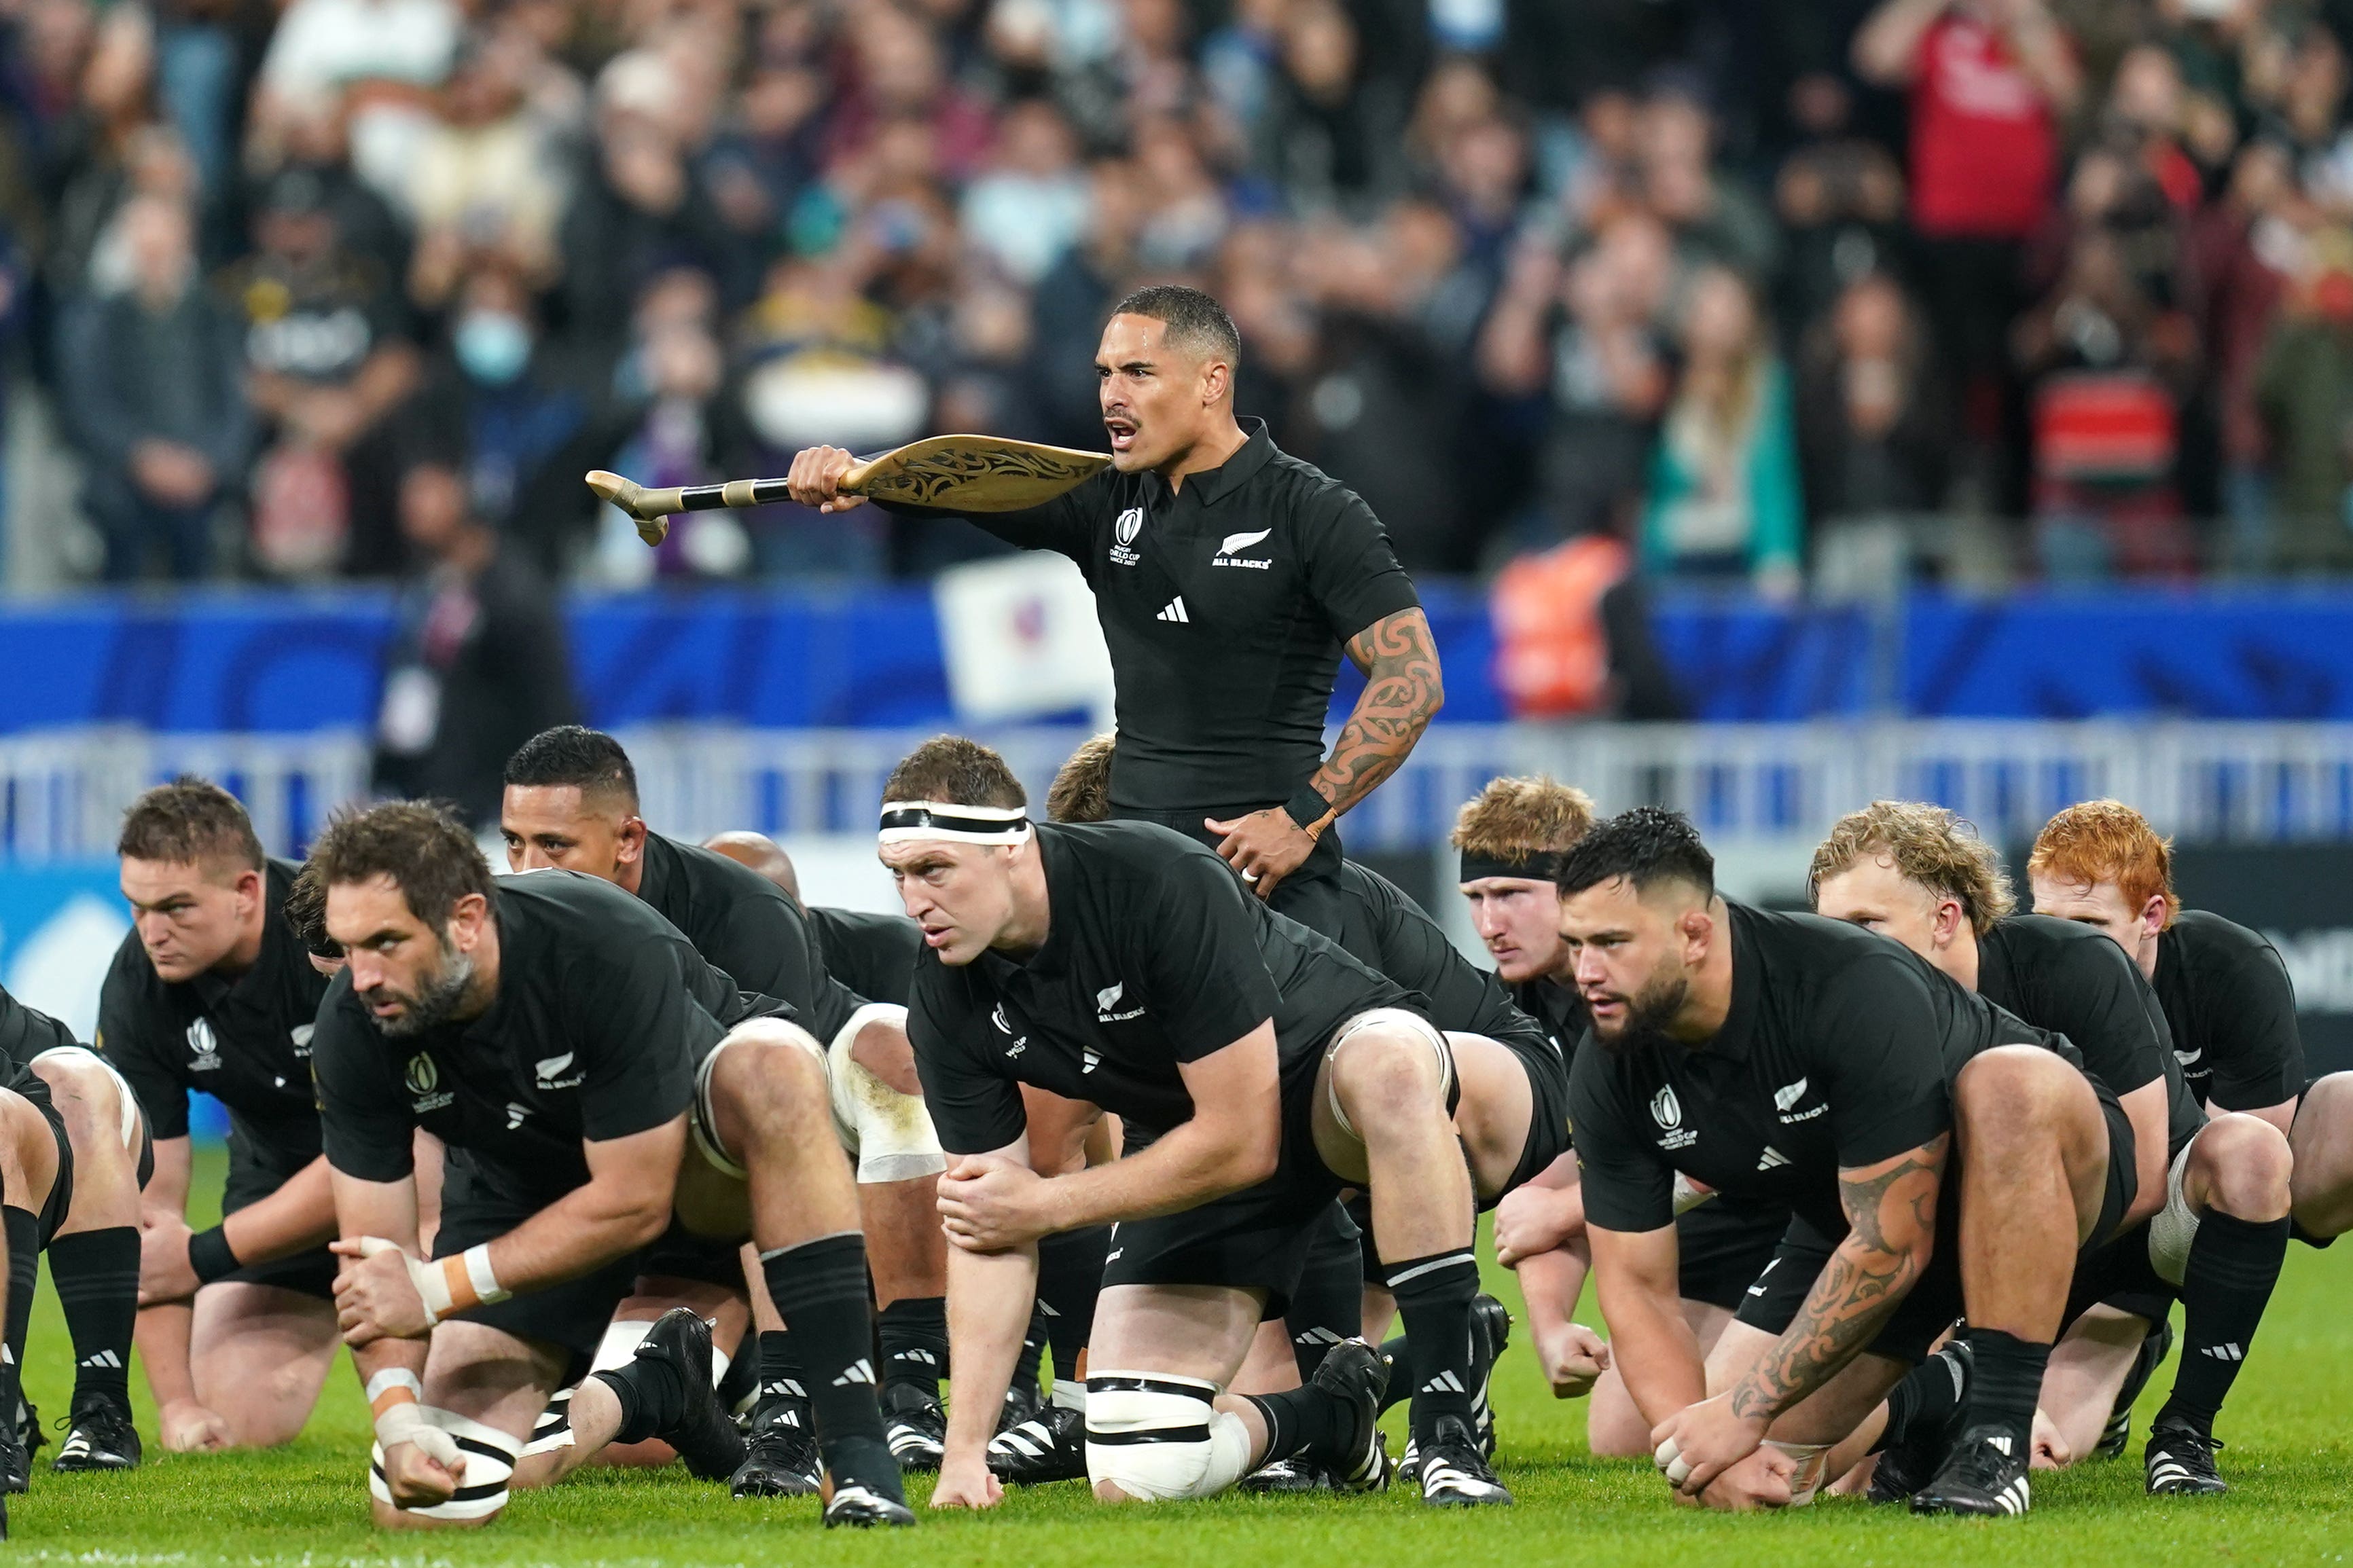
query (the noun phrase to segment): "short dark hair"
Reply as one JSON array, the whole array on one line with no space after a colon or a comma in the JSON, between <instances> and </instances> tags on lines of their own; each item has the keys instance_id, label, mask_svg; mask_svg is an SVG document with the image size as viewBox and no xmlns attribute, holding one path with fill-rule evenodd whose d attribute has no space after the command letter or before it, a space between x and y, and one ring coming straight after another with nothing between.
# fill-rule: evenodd
<instances>
[{"instance_id":1,"label":"short dark hair","mask_svg":"<svg viewBox=\"0 0 2353 1568\"><path fill-rule=\"evenodd\" d=\"M883 801L935 801L946 804L1021 809L1029 805L1025 789L998 752L974 741L955 735L940 735L922 743L894 768L883 789Z\"/></svg>"},{"instance_id":2,"label":"short dark hair","mask_svg":"<svg viewBox=\"0 0 2353 1568\"><path fill-rule=\"evenodd\" d=\"M324 921L325 889L319 873L317 860L306 861L293 880L282 907L282 913L295 937L312 953L325 959L338 959L346 955L342 945L327 934Z\"/></svg>"},{"instance_id":3,"label":"short dark hair","mask_svg":"<svg viewBox=\"0 0 2353 1568\"><path fill-rule=\"evenodd\" d=\"M360 883L388 876L400 889L410 911L438 932L445 926L459 901L476 893L489 900L493 887L491 869L477 841L452 809L438 802L396 801L336 814L311 849L311 859L322 888Z\"/></svg>"},{"instance_id":4,"label":"short dark hair","mask_svg":"<svg viewBox=\"0 0 2353 1568\"><path fill-rule=\"evenodd\" d=\"M1638 806L1600 821L1561 858L1556 886L1564 898L1617 878L1626 878L1639 892L1668 881L1684 881L1711 897L1714 893L1714 859L1693 824L1680 812L1655 806Z\"/></svg>"},{"instance_id":5,"label":"short dark hair","mask_svg":"<svg viewBox=\"0 0 2353 1568\"><path fill-rule=\"evenodd\" d=\"M1116 742L1116 732L1106 731L1083 742L1060 769L1047 792L1047 819L1057 824L1102 822L1111 816L1110 779Z\"/></svg>"},{"instance_id":6,"label":"short dark hair","mask_svg":"<svg viewBox=\"0 0 2353 1568\"><path fill-rule=\"evenodd\" d=\"M578 725L562 725L543 731L524 742L507 759L502 780L504 785L525 787L578 787L584 798L597 795L620 796L634 813L639 800L634 766L621 744L607 733Z\"/></svg>"},{"instance_id":7,"label":"short dark hair","mask_svg":"<svg viewBox=\"0 0 2353 1568\"><path fill-rule=\"evenodd\" d=\"M203 778L184 774L142 794L126 812L116 849L121 858L181 864L223 859L257 871L266 867L265 852L242 804L227 790Z\"/></svg>"},{"instance_id":8,"label":"short dark hair","mask_svg":"<svg viewBox=\"0 0 2353 1568\"><path fill-rule=\"evenodd\" d=\"M1230 366L1239 366L1241 351L1240 333L1229 313L1216 299L1202 290L1183 285L1159 284L1139 288L1119 300L1111 314L1134 314L1163 322L1165 342L1207 357L1223 358Z\"/></svg>"}]
</instances>

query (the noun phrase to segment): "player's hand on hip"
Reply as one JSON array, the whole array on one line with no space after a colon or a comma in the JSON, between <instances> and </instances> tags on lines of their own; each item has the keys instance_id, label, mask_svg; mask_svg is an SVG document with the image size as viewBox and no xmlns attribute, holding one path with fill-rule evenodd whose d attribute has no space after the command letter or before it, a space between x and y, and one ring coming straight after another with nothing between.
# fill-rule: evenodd
<instances>
[{"instance_id":1,"label":"player's hand on hip","mask_svg":"<svg viewBox=\"0 0 2353 1568\"><path fill-rule=\"evenodd\" d=\"M839 491L839 482L855 462L853 455L845 449L829 446L820 446L802 449L795 456L787 475L788 491L795 501L828 513L839 512L860 504L863 498Z\"/></svg>"},{"instance_id":2,"label":"player's hand on hip","mask_svg":"<svg viewBox=\"0 0 2353 1568\"><path fill-rule=\"evenodd\" d=\"M1733 1410L1728 1394L1690 1405L1654 1428L1651 1436L1656 1465L1682 1495L1697 1499L1726 1469L1757 1451L1769 1426L1769 1418L1741 1415Z\"/></svg>"},{"instance_id":3,"label":"player's hand on hip","mask_svg":"<svg viewBox=\"0 0 2353 1568\"><path fill-rule=\"evenodd\" d=\"M1696 1499L1703 1506L1724 1511L1742 1512L1789 1507L1793 1500L1792 1486L1798 1467L1795 1458L1772 1447L1762 1447L1726 1469Z\"/></svg>"},{"instance_id":4,"label":"player's hand on hip","mask_svg":"<svg viewBox=\"0 0 2353 1568\"><path fill-rule=\"evenodd\" d=\"M996 1507L1002 1501L1003 1489L997 1477L987 1469L983 1454L962 1455L952 1452L943 1460L930 1500L932 1509L965 1509L976 1510Z\"/></svg>"},{"instance_id":5,"label":"player's hand on hip","mask_svg":"<svg viewBox=\"0 0 2353 1568\"><path fill-rule=\"evenodd\" d=\"M415 1443L397 1443L385 1453L385 1485L396 1507L406 1510L431 1507L449 1500L460 1484L466 1465L462 1454L452 1467L432 1458Z\"/></svg>"},{"instance_id":6,"label":"player's hand on hip","mask_svg":"<svg viewBox=\"0 0 2353 1568\"><path fill-rule=\"evenodd\" d=\"M345 1343L356 1349L384 1338L413 1339L425 1337L433 1322L413 1272L425 1266L394 1244L375 1237L342 1238L331 1244L331 1250L344 1259L334 1284L338 1322Z\"/></svg>"},{"instance_id":7,"label":"player's hand on hip","mask_svg":"<svg viewBox=\"0 0 2353 1568\"><path fill-rule=\"evenodd\" d=\"M1586 1325L1571 1321L1538 1337L1537 1349L1544 1373L1556 1400L1585 1397L1611 1363L1609 1344Z\"/></svg>"},{"instance_id":8,"label":"player's hand on hip","mask_svg":"<svg viewBox=\"0 0 2353 1568\"><path fill-rule=\"evenodd\" d=\"M1582 1226L1583 1215L1581 1187L1552 1188L1530 1184L1505 1194L1495 1209L1493 1235L1499 1264L1513 1268L1525 1259L1558 1249Z\"/></svg>"},{"instance_id":9,"label":"player's hand on hip","mask_svg":"<svg viewBox=\"0 0 2353 1568\"><path fill-rule=\"evenodd\" d=\"M1045 1213L1046 1182L1027 1165L996 1155L961 1157L953 1161L938 1183L938 1207L949 1242L972 1252L997 1252L1025 1245L1058 1227Z\"/></svg>"},{"instance_id":10,"label":"player's hand on hip","mask_svg":"<svg viewBox=\"0 0 2353 1568\"><path fill-rule=\"evenodd\" d=\"M142 1307L192 1298L200 1286L187 1250L193 1231L180 1216L163 1212L142 1215L141 1228L141 1267L139 1303Z\"/></svg>"},{"instance_id":11,"label":"player's hand on hip","mask_svg":"<svg viewBox=\"0 0 2353 1568\"><path fill-rule=\"evenodd\" d=\"M1296 823L1283 807L1270 807L1229 821L1204 819L1208 830L1224 836L1217 852L1232 865L1261 900L1268 898L1280 882L1306 860L1317 840Z\"/></svg>"},{"instance_id":12,"label":"player's hand on hip","mask_svg":"<svg viewBox=\"0 0 2353 1568\"><path fill-rule=\"evenodd\" d=\"M176 1453L196 1453L218 1451L233 1447L233 1436L224 1417L194 1399L170 1401L158 1411L159 1436L166 1451Z\"/></svg>"}]
</instances>

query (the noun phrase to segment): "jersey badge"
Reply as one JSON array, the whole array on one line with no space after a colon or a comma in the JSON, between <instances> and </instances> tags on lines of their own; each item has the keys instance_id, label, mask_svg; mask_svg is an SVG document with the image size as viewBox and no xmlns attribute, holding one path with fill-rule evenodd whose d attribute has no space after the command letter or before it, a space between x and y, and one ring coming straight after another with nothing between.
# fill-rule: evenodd
<instances>
[{"instance_id":1,"label":"jersey badge","mask_svg":"<svg viewBox=\"0 0 2353 1568\"><path fill-rule=\"evenodd\" d=\"M561 1076L574 1064L575 1053L566 1052L557 1056L537 1060L534 1064L537 1089L552 1090L576 1088L583 1081L584 1074L575 1073L568 1078Z\"/></svg>"},{"instance_id":2,"label":"jersey badge","mask_svg":"<svg viewBox=\"0 0 2353 1568\"><path fill-rule=\"evenodd\" d=\"M190 1071L212 1071L219 1069L223 1064L218 1053L216 1038L208 1019L199 1017L189 1025L186 1031L186 1040L193 1056L189 1066Z\"/></svg>"},{"instance_id":3,"label":"jersey badge","mask_svg":"<svg viewBox=\"0 0 2353 1568\"><path fill-rule=\"evenodd\" d=\"M1801 1078L1775 1090L1773 1097L1779 1121L1782 1124L1795 1124L1812 1120L1825 1113L1829 1108L1826 1102L1799 1110L1793 1110L1809 1091L1809 1078Z\"/></svg>"},{"instance_id":4,"label":"jersey badge","mask_svg":"<svg viewBox=\"0 0 2353 1568\"><path fill-rule=\"evenodd\" d=\"M1662 1150L1676 1151L1687 1148L1696 1142L1698 1132L1682 1126L1683 1113L1679 1100L1671 1085L1662 1085L1650 1101L1650 1110L1662 1133L1658 1143Z\"/></svg>"},{"instance_id":5,"label":"jersey badge","mask_svg":"<svg viewBox=\"0 0 2353 1568\"><path fill-rule=\"evenodd\" d=\"M1141 554L1132 547L1140 536L1145 519L1144 510L1139 507L1130 507L1119 512L1113 526L1113 542L1108 550L1108 558L1113 563L1132 566L1140 563Z\"/></svg>"},{"instance_id":6,"label":"jersey badge","mask_svg":"<svg viewBox=\"0 0 2353 1568\"><path fill-rule=\"evenodd\" d=\"M1099 1023L1111 1023L1129 1020L1142 1016L1145 1010L1141 1005L1125 1011L1115 1011L1124 995L1124 981L1096 992Z\"/></svg>"},{"instance_id":7,"label":"jersey badge","mask_svg":"<svg viewBox=\"0 0 2353 1568\"><path fill-rule=\"evenodd\" d=\"M1256 546L1269 538L1271 529L1231 534L1226 536L1209 564L1214 567L1270 570L1273 563L1269 559L1240 557L1234 552Z\"/></svg>"},{"instance_id":8,"label":"jersey badge","mask_svg":"<svg viewBox=\"0 0 2353 1568\"><path fill-rule=\"evenodd\" d=\"M1001 1002L992 1011L992 1021L997 1028L1011 1039L1005 1050L1008 1059L1018 1057L1027 1048L1027 1035L1016 1036Z\"/></svg>"},{"instance_id":9,"label":"jersey badge","mask_svg":"<svg viewBox=\"0 0 2353 1568\"><path fill-rule=\"evenodd\" d=\"M316 1025L307 1023L293 1027L290 1032L290 1039L294 1056L299 1059L307 1059L311 1054L311 1042Z\"/></svg>"},{"instance_id":10,"label":"jersey badge","mask_svg":"<svg viewBox=\"0 0 2353 1568\"><path fill-rule=\"evenodd\" d=\"M448 1107L455 1101L452 1092L438 1089L438 1068L429 1055L419 1053L410 1058L405 1072L405 1082L413 1098L413 1113L422 1114Z\"/></svg>"}]
</instances>

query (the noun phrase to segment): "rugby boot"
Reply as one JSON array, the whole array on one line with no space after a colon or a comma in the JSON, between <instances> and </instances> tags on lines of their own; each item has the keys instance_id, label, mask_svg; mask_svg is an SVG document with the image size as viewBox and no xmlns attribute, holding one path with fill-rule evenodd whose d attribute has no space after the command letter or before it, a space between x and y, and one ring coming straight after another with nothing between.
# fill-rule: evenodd
<instances>
[{"instance_id":1,"label":"rugby boot","mask_svg":"<svg viewBox=\"0 0 2353 1568\"><path fill-rule=\"evenodd\" d=\"M2150 1496L2191 1496L2218 1495L2229 1491L2215 1463L2215 1453L2223 1444L2179 1421L2160 1421L2153 1426L2145 1450L2147 1490Z\"/></svg>"},{"instance_id":2,"label":"rugby boot","mask_svg":"<svg viewBox=\"0 0 2353 1568\"><path fill-rule=\"evenodd\" d=\"M744 1458L730 1479L731 1494L736 1498L816 1496L821 1488L822 1465L814 1437L809 1409L806 1402L780 1399L756 1412Z\"/></svg>"},{"instance_id":3,"label":"rugby boot","mask_svg":"<svg viewBox=\"0 0 2353 1568\"><path fill-rule=\"evenodd\" d=\"M828 1478L829 1488L823 1511L823 1522L828 1529L840 1527L913 1526L917 1521L906 1503L898 1468L887 1444L867 1437L845 1437L832 1444L831 1463Z\"/></svg>"},{"instance_id":4,"label":"rugby boot","mask_svg":"<svg viewBox=\"0 0 2353 1568\"><path fill-rule=\"evenodd\" d=\"M0 1430L0 1497L11 1493L22 1494L28 1491L31 1458L21 1438L14 1432Z\"/></svg>"},{"instance_id":5,"label":"rugby boot","mask_svg":"<svg viewBox=\"0 0 2353 1568\"><path fill-rule=\"evenodd\" d=\"M1322 1467L1303 1458L1294 1458L1270 1462L1243 1477L1236 1485L1239 1491L1254 1495L1291 1495L1332 1489L1333 1479Z\"/></svg>"},{"instance_id":6,"label":"rugby boot","mask_svg":"<svg viewBox=\"0 0 2353 1568\"><path fill-rule=\"evenodd\" d=\"M1480 1440L1482 1455L1492 1461L1497 1447L1496 1422L1490 1398L1493 1368L1509 1345L1512 1319L1507 1308L1497 1298L1482 1293L1474 1299L1472 1309L1472 1331L1482 1337L1485 1351L1477 1363L1478 1382L1473 1393L1474 1426Z\"/></svg>"},{"instance_id":7,"label":"rugby boot","mask_svg":"<svg viewBox=\"0 0 2353 1568\"><path fill-rule=\"evenodd\" d=\"M2145 1337L2114 1405L2112 1414L2094 1450L2094 1458L2111 1459L2122 1457L2128 1447L2133 1407L2152 1375L2171 1350L2175 1335L2169 1319L2159 1323Z\"/></svg>"},{"instance_id":8,"label":"rugby boot","mask_svg":"<svg viewBox=\"0 0 2353 1568\"><path fill-rule=\"evenodd\" d=\"M1045 1405L1045 1399L1036 1384L1026 1384L1018 1377L1008 1391L996 1428L997 1433L1002 1434L1039 1415Z\"/></svg>"},{"instance_id":9,"label":"rugby boot","mask_svg":"<svg viewBox=\"0 0 2353 1568\"><path fill-rule=\"evenodd\" d=\"M1949 1514L1994 1517L2026 1514L2031 1507L2030 1465L2031 1443L1998 1426L1969 1426L1935 1477L1910 1499L1915 1514Z\"/></svg>"},{"instance_id":10,"label":"rugby boot","mask_svg":"<svg viewBox=\"0 0 2353 1568\"><path fill-rule=\"evenodd\" d=\"M1945 1421L1915 1420L1902 1442L1891 1444L1879 1452L1866 1496L1874 1504L1905 1501L1936 1475L1958 1437L1966 1413L1968 1382L1974 1363L1968 1341L1956 1338L1930 1358L1930 1364L1941 1364L1953 1379L1955 1394L1952 1413Z\"/></svg>"},{"instance_id":11,"label":"rugby boot","mask_svg":"<svg viewBox=\"0 0 2353 1568\"><path fill-rule=\"evenodd\" d=\"M1388 1368L1376 1348L1360 1339L1345 1341L1327 1352L1312 1380L1312 1385L1341 1400L1349 1416L1339 1437L1324 1452L1308 1451L1296 1456L1330 1471L1335 1489L1367 1491L1385 1489L1391 1475L1385 1436L1377 1426Z\"/></svg>"},{"instance_id":12,"label":"rugby boot","mask_svg":"<svg viewBox=\"0 0 2353 1568\"><path fill-rule=\"evenodd\" d=\"M987 1467L1003 1483L1029 1485L1087 1478L1085 1416L1081 1409L1049 1404L1032 1415L1001 1430L990 1443L985 1455Z\"/></svg>"},{"instance_id":13,"label":"rugby boot","mask_svg":"<svg viewBox=\"0 0 2353 1568\"><path fill-rule=\"evenodd\" d=\"M1509 1506L1514 1500L1492 1469L1471 1424L1457 1415L1448 1415L1438 1418L1430 1443L1417 1446L1419 1479L1425 1505L1448 1507Z\"/></svg>"},{"instance_id":14,"label":"rugby boot","mask_svg":"<svg viewBox=\"0 0 2353 1568\"><path fill-rule=\"evenodd\" d=\"M66 1424L67 1434L50 1468L59 1473L130 1469L138 1467L142 1456L142 1444L128 1410L103 1397L75 1405Z\"/></svg>"},{"instance_id":15,"label":"rugby boot","mask_svg":"<svg viewBox=\"0 0 2353 1568\"><path fill-rule=\"evenodd\" d=\"M676 1411L662 1411L653 1434L675 1449L696 1478L714 1480L732 1477L746 1459L746 1446L729 1412L720 1404L713 1386L712 1326L691 1308L673 1308L658 1320L635 1352L637 1363L664 1363L679 1383L682 1397ZM642 1386L651 1388L658 1380L649 1377Z\"/></svg>"},{"instance_id":16,"label":"rugby boot","mask_svg":"<svg viewBox=\"0 0 2353 1568\"><path fill-rule=\"evenodd\" d=\"M881 1401L889 1447L902 1471L936 1471L944 1453L945 1415L938 1396L913 1384L892 1384L884 1388Z\"/></svg>"}]
</instances>

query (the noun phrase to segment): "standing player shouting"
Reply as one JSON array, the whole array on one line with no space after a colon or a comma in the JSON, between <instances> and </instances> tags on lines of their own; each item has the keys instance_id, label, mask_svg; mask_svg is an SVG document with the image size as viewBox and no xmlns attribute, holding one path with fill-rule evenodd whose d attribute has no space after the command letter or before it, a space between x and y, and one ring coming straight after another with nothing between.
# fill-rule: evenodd
<instances>
[{"instance_id":1,"label":"standing player shouting","mask_svg":"<svg viewBox=\"0 0 2353 1568\"><path fill-rule=\"evenodd\" d=\"M1238 422L1232 399L1242 344L1229 314L1208 294L1166 284L1136 290L1114 307L1095 357L1112 467L1043 507L970 519L1008 542L1070 556L1092 587L1113 671L1119 750L1111 785L1114 818L1158 822L1211 845L1279 910L1337 939L1339 841L1331 826L1401 764L1443 701L1440 665L1427 620L1382 525L1356 495L1274 446L1261 421ZM837 488L854 458L846 450L822 446L797 453L788 474L793 500L830 511L860 504ZM1328 758L1322 752L1328 705L1343 650L1367 680Z\"/></svg>"},{"instance_id":2,"label":"standing player shouting","mask_svg":"<svg viewBox=\"0 0 2353 1568\"><path fill-rule=\"evenodd\" d=\"M553 870L493 881L464 828L428 806L396 802L335 820L313 848L330 932L350 957L321 1007L312 1056L341 1229L338 1317L376 1412L375 1519L387 1527L482 1523L502 1510L519 1449L569 1366L591 1357L646 1248L677 1225L694 1237L740 1238L749 1224L771 1294L792 1323L809 1373L818 1440L830 1483L827 1524L911 1523L877 1405L866 1264L852 1175L834 1136L819 1054L780 1002L744 995L644 902L599 879ZM578 1455L660 1436L701 1475L724 1478L743 1461L744 1446L712 1394L711 1331L690 1309L658 1321L630 1363L583 1380L569 1406ZM419 1258L408 1142L415 1125L435 1131L450 1152L433 1261Z\"/></svg>"},{"instance_id":3,"label":"standing player shouting","mask_svg":"<svg viewBox=\"0 0 2353 1568\"><path fill-rule=\"evenodd\" d=\"M185 777L144 793L127 812L119 842L121 887L136 918L101 987L99 1047L135 1088L155 1133L153 1174L145 1185L139 1350L158 1405L162 1443L171 1452L272 1445L290 1440L307 1422L339 1343L332 1301L334 1214L309 1065L317 1004L328 986L285 914L297 867L267 858L242 805L223 788ZM229 1163L221 1225L193 1234L184 1219L192 1168L187 1101L195 1091L216 1096L230 1116Z\"/></svg>"},{"instance_id":4,"label":"standing player shouting","mask_svg":"<svg viewBox=\"0 0 2353 1568\"><path fill-rule=\"evenodd\" d=\"M1305 1388L1240 1400L1223 1394L1264 1316L1287 1305L1308 1236L1345 1186L1368 1188L1384 1270L1417 1352L1412 1420L1425 1502L1461 1505L1508 1501L1479 1450L1472 1417L1473 1190L1500 1191L1525 1153L1529 1104L1489 1090L1514 1069L1504 1047L1469 1036L1451 1041L1408 1005L1416 1000L1315 933L1250 901L1207 850L1155 824L1031 825L1021 786L993 751L944 736L913 752L886 784L880 849L931 950L915 980L909 1026L931 1110L952 1156L940 1200L948 1232L953 1372L949 1441L934 1505L989 1506L999 1494L983 1457L1031 1313L1039 1237L1092 1224L1116 1223L1089 1352L1088 1471L1105 1501L1211 1496L1257 1464L1303 1454L1361 1488L1387 1479L1374 1417L1384 1381L1377 1356L1359 1341L1333 1350ZM1024 1083L1119 1114L1135 1151L1109 1164L1043 1178L1028 1163Z\"/></svg>"}]
</instances>

